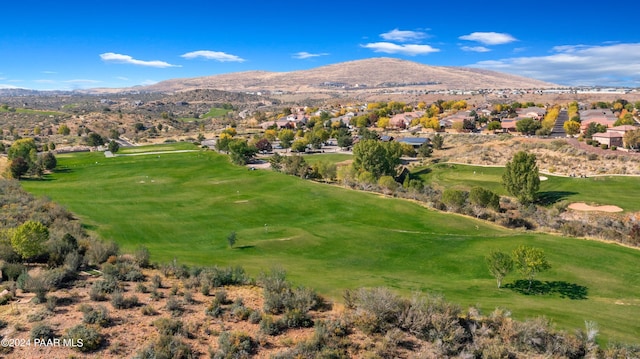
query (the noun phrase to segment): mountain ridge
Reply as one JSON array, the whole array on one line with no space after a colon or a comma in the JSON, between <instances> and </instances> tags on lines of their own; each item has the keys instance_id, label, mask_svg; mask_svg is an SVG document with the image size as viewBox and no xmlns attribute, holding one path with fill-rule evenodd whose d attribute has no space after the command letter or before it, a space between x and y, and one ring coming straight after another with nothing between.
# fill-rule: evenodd
<instances>
[{"instance_id":1,"label":"mountain ridge","mask_svg":"<svg viewBox=\"0 0 640 359\"><path fill-rule=\"evenodd\" d=\"M147 86L137 86L125 90L134 90L158 92L174 92L198 89L215 89L227 91L246 91L331 92L349 90L370 90L415 87L431 90L470 90L520 88L552 88L561 86L539 80L489 70L464 67L432 66L401 59L383 57L349 61L326 65L310 69L284 72L273 72L261 70L254 70L198 77L169 79Z\"/></svg>"}]
</instances>

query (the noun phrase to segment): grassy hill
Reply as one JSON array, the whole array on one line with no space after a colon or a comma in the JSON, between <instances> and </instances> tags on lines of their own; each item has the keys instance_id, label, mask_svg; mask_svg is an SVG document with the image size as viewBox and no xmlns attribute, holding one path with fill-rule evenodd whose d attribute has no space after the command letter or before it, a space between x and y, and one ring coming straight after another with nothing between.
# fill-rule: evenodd
<instances>
[{"instance_id":1,"label":"grassy hill","mask_svg":"<svg viewBox=\"0 0 640 359\"><path fill-rule=\"evenodd\" d=\"M640 317L640 277L636 269L640 252L614 245L535 233L508 230L460 216L435 212L411 202L319 184L269 171L250 171L230 164L226 156L201 151L193 152L105 158L99 152L58 156L60 170L43 181L24 181L23 185L28 191L48 196L76 213L88 227L104 238L117 240L127 251L143 245L149 248L155 261L177 260L191 264L243 265L252 275L275 266L285 267L293 281L311 287L338 300L345 288L387 286L404 293L419 291L442 293L450 300L465 307L477 305L485 314L497 307L507 307L519 320L543 314L565 329L583 328L585 319L599 322L603 338L633 342L640 336L640 324L634 319ZM522 243L544 249L553 268L539 276L551 289L547 295L527 296L508 289L498 290L484 263L484 257L492 248L509 252ZM233 230L237 233L237 248L229 249L226 238ZM508 284L522 277L513 273L504 280Z\"/></svg>"}]
</instances>

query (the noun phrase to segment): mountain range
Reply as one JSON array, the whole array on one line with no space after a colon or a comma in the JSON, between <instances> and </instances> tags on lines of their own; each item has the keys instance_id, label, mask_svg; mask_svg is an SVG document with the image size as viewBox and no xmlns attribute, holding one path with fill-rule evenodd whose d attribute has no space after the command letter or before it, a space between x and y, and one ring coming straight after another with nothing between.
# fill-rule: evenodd
<instances>
[{"instance_id":1,"label":"mountain range","mask_svg":"<svg viewBox=\"0 0 640 359\"><path fill-rule=\"evenodd\" d=\"M348 90L354 91L407 88L417 88L431 90L457 89L462 90L530 88L547 88L560 87L559 85L520 76L475 68L461 67L432 66L405 60L390 58L373 58L334 64L311 69L287 72L250 71L191 78L184 78L165 80L149 86L141 86L125 89L117 89L123 91L132 90L155 92L173 92L200 89L215 89L227 91L258 92L262 91L303 92L331 92ZM90 92L112 92L116 89L94 89Z\"/></svg>"}]
</instances>

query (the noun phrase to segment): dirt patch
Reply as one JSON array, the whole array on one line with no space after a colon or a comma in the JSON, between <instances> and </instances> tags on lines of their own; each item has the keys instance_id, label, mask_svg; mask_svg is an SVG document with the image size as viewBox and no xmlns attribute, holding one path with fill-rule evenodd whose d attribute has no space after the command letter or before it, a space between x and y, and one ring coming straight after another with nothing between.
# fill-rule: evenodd
<instances>
[{"instance_id":1,"label":"dirt patch","mask_svg":"<svg viewBox=\"0 0 640 359\"><path fill-rule=\"evenodd\" d=\"M594 206L588 205L583 202L573 203L567 207L574 210L583 211L596 211L612 213L618 212L622 212L624 210L617 206L612 205Z\"/></svg>"},{"instance_id":2,"label":"dirt patch","mask_svg":"<svg viewBox=\"0 0 640 359\"><path fill-rule=\"evenodd\" d=\"M248 200L238 200L233 203L247 203L250 201Z\"/></svg>"}]
</instances>

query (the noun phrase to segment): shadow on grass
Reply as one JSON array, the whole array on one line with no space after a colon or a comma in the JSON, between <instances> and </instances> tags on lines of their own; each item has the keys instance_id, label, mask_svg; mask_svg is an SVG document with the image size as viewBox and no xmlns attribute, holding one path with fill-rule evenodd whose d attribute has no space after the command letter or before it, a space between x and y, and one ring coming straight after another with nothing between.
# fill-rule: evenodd
<instances>
[{"instance_id":1,"label":"shadow on grass","mask_svg":"<svg viewBox=\"0 0 640 359\"><path fill-rule=\"evenodd\" d=\"M505 284L504 288L510 289L518 293L526 295L548 295L559 294L561 298L566 298L574 300L587 300L588 288L580 285L563 281L544 281L532 280L531 287L529 290L529 280L518 280L512 283Z\"/></svg>"},{"instance_id":2,"label":"shadow on grass","mask_svg":"<svg viewBox=\"0 0 640 359\"><path fill-rule=\"evenodd\" d=\"M544 192L538 192L538 202L542 205L550 205L556 203L565 199L570 196L578 194L577 192L563 191L548 191Z\"/></svg>"},{"instance_id":3,"label":"shadow on grass","mask_svg":"<svg viewBox=\"0 0 640 359\"><path fill-rule=\"evenodd\" d=\"M240 246L235 246L234 248L242 250L247 249L255 248L255 246L253 245L244 245Z\"/></svg>"},{"instance_id":4,"label":"shadow on grass","mask_svg":"<svg viewBox=\"0 0 640 359\"><path fill-rule=\"evenodd\" d=\"M432 172L432 169L430 168L424 168L419 171L411 173L413 174L411 175L417 176L424 175L428 174Z\"/></svg>"}]
</instances>

